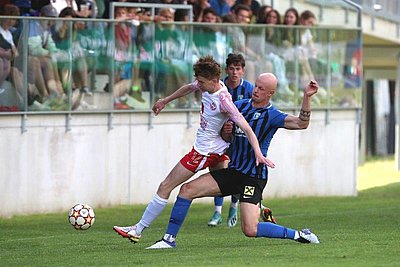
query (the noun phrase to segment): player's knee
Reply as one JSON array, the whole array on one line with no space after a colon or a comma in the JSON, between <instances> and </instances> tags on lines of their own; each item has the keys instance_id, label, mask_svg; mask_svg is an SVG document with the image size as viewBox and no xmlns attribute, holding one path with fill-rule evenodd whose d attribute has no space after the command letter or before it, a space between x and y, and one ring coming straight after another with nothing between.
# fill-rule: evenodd
<instances>
[{"instance_id":1,"label":"player's knee","mask_svg":"<svg viewBox=\"0 0 400 267\"><path fill-rule=\"evenodd\" d=\"M174 188L171 188L170 183L169 185L168 181L165 180L161 182L158 188L157 193L160 197L164 198L168 198L171 192Z\"/></svg>"},{"instance_id":2,"label":"player's knee","mask_svg":"<svg viewBox=\"0 0 400 267\"><path fill-rule=\"evenodd\" d=\"M194 198L195 188L189 183L187 183L182 185L179 192L179 196L184 198L187 199L192 199Z\"/></svg>"},{"instance_id":3,"label":"player's knee","mask_svg":"<svg viewBox=\"0 0 400 267\"><path fill-rule=\"evenodd\" d=\"M242 231L246 237L256 237L257 235L257 226L254 227L253 225L243 225L242 223Z\"/></svg>"}]
</instances>

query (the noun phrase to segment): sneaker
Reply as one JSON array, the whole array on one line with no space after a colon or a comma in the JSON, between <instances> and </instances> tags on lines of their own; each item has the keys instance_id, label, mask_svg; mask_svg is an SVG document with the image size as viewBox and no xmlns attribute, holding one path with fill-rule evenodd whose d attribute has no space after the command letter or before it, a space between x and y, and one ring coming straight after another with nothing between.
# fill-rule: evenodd
<instances>
[{"instance_id":1,"label":"sneaker","mask_svg":"<svg viewBox=\"0 0 400 267\"><path fill-rule=\"evenodd\" d=\"M121 110L127 110L132 108L127 105L119 102L115 102L117 103L114 103L114 109Z\"/></svg>"},{"instance_id":2,"label":"sneaker","mask_svg":"<svg viewBox=\"0 0 400 267\"><path fill-rule=\"evenodd\" d=\"M300 231L298 231L299 236L300 237L294 240L301 243L316 243L316 244L320 243L318 237L314 234L308 229L304 229Z\"/></svg>"},{"instance_id":3,"label":"sneaker","mask_svg":"<svg viewBox=\"0 0 400 267\"><path fill-rule=\"evenodd\" d=\"M273 217L271 209L266 207L263 207L261 210L261 216L263 221L266 222L270 222L275 224L277 223L275 218Z\"/></svg>"},{"instance_id":4,"label":"sneaker","mask_svg":"<svg viewBox=\"0 0 400 267\"><path fill-rule=\"evenodd\" d=\"M227 221L228 227L232 227L236 226L237 222L237 209L232 207L230 207L229 212L228 219Z\"/></svg>"},{"instance_id":5,"label":"sneaker","mask_svg":"<svg viewBox=\"0 0 400 267\"><path fill-rule=\"evenodd\" d=\"M85 86L81 88L80 91L86 95L88 96L92 96L93 94L87 86Z\"/></svg>"},{"instance_id":6,"label":"sneaker","mask_svg":"<svg viewBox=\"0 0 400 267\"><path fill-rule=\"evenodd\" d=\"M139 102L144 103L145 101L145 100L142 96L141 90L139 86L133 86L131 87L130 96L131 96Z\"/></svg>"},{"instance_id":7,"label":"sneaker","mask_svg":"<svg viewBox=\"0 0 400 267\"><path fill-rule=\"evenodd\" d=\"M50 111L51 109L50 107L44 104L42 104L38 102L36 100L31 104L33 105L28 106L28 111Z\"/></svg>"},{"instance_id":8,"label":"sneaker","mask_svg":"<svg viewBox=\"0 0 400 267\"><path fill-rule=\"evenodd\" d=\"M140 241L141 235L138 235L136 232L136 227L135 225L133 226L122 227L118 226L114 226L113 229L115 231L120 235L125 238L128 238L131 242L136 243Z\"/></svg>"},{"instance_id":9,"label":"sneaker","mask_svg":"<svg viewBox=\"0 0 400 267\"><path fill-rule=\"evenodd\" d=\"M153 245L146 248L147 249L164 249L175 248L176 246L176 242L174 241L171 242L164 239L163 239L156 241Z\"/></svg>"},{"instance_id":10,"label":"sneaker","mask_svg":"<svg viewBox=\"0 0 400 267\"><path fill-rule=\"evenodd\" d=\"M208 226L216 226L222 223L222 219L221 214L216 211L215 211L213 215L209 221L208 224Z\"/></svg>"}]
</instances>

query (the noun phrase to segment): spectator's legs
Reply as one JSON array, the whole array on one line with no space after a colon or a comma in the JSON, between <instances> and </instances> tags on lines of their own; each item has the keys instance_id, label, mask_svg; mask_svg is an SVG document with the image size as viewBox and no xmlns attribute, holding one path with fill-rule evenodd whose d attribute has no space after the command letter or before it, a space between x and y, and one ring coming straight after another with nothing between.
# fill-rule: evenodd
<instances>
[{"instance_id":1,"label":"spectator's legs","mask_svg":"<svg viewBox=\"0 0 400 267\"><path fill-rule=\"evenodd\" d=\"M47 89L43 74L41 67L40 61L38 57L29 56L28 61L28 82L32 84L36 85L37 88L39 92L42 97L48 97L49 93Z\"/></svg>"}]
</instances>

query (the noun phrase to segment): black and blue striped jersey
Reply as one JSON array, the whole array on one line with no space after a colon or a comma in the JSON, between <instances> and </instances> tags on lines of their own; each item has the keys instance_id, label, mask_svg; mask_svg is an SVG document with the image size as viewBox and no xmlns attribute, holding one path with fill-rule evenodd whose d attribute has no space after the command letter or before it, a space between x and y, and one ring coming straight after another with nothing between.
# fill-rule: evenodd
<instances>
[{"instance_id":1,"label":"black and blue striped jersey","mask_svg":"<svg viewBox=\"0 0 400 267\"><path fill-rule=\"evenodd\" d=\"M257 137L262 152L264 156L267 156L267 152L271 141L278 128L283 128L285 119L288 114L285 113L277 109L270 104L262 108L253 108L251 99L245 99L234 102L235 104L251 127ZM255 178L264 179L268 179L268 168L263 164L261 164L256 168L254 151L244 132L237 126L235 126L234 138L231 144L232 151L231 160L229 164L229 168L233 168L245 174Z\"/></svg>"},{"instance_id":2,"label":"black and blue striped jersey","mask_svg":"<svg viewBox=\"0 0 400 267\"><path fill-rule=\"evenodd\" d=\"M252 93L254 88L254 85L248 81L243 79L241 79L240 84L235 88L229 88L227 85L228 90L232 97L232 99L234 102L238 100L246 99L250 99L252 97ZM226 86L226 81L228 78L227 76L223 81Z\"/></svg>"}]
</instances>

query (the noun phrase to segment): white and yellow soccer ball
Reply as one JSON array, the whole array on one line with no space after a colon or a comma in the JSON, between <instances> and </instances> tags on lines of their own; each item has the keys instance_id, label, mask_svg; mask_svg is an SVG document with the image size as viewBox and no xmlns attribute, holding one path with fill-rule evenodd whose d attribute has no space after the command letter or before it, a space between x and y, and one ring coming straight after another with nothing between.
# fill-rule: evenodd
<instances>
[{"instance_id":1,"label":"white and yellow soccer ball","mask_svg":"<svg viewBox=\"0 0 400 267\"><path fill-rule=\"evenodd\" d=\"M70 223L75 229L80 230L84 230L88 229L94 224L95 220L95 214L93 208L92 209L89 205L83 204L76 204L70 209L68 218Z\"/></svg>"}]
</instances>

